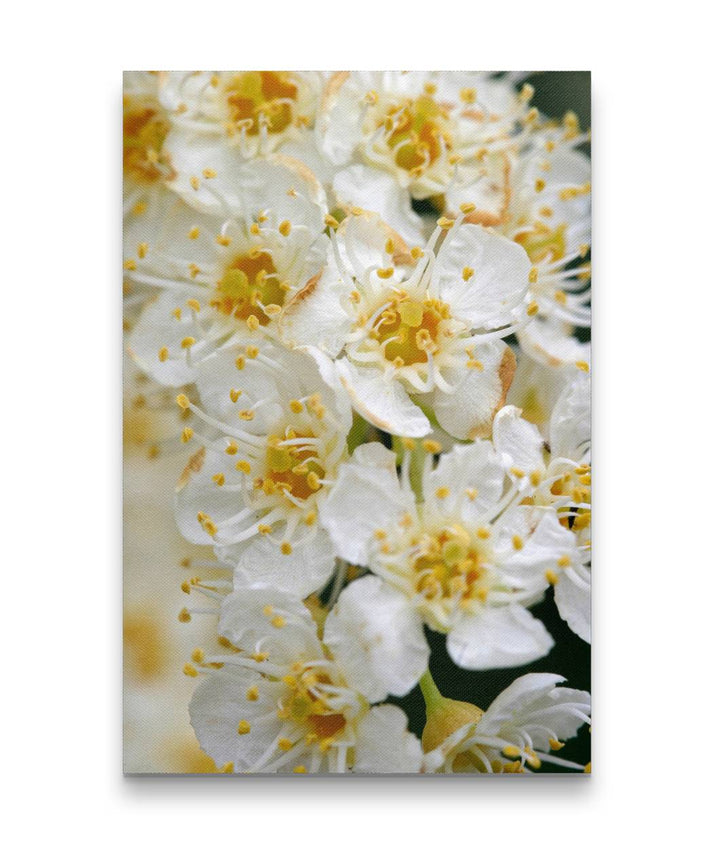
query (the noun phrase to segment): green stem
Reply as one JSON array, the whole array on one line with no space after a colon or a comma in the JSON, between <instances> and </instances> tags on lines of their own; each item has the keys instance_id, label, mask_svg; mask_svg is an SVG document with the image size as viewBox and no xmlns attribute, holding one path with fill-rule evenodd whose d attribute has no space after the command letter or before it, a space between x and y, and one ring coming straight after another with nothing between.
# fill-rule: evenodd
<instances>
[{"instance_id":1,"label":"green stem","mask_svg":"<svg viewBox=\"0 0 720 856\"><path fill-rule=\"evenodd\" d=\"M426 712L428 716L443 704L445 700L434 681L429 669L420 677L419 685L423 695L426 707Z\"/></svg>"}]
</instances>

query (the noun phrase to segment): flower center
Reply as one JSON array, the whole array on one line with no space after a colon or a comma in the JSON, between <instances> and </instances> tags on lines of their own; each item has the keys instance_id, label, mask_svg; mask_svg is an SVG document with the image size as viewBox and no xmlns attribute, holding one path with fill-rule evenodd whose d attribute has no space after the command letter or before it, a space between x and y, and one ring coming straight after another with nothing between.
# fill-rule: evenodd
<instances>
[{"instance_id":1,"label":"flower center","mask_svg":"<svg viewBox=\"0 0 720 856\"><path fill-rule=\"evenodd\" d=\"M588 527L591 522L591 510L587 508L579 508L572 503L591 503L591 470L589 465L582 465L568 472L552 484L550 491L554 496L566 496L571 498L568 506L558 509L560 515L560 524L571 531L578 532ZM577 512L574 514L568 514L573 511Z\"/></svg>"},{"instance_id":2,"label":"flower center","mask_svg":"<svg viewBox=\"0 0 720 856\"><path fill-rule=\"evenodd\" d=\"M447 149L452 149L452 139L448 129L448 112L428 94L424 94L415 99L409 100L403 104L395 105L388 110L384 118L378 123L378 127L384 125L386 133L385 138L387 144L393 152L396 165L402 169L409 171L421 171L435 162L441 154L443 140Z\"/></svg>"},{"instance_id":3,"label":"flower center","mask_svg":"<svg viewBox=\"0 0 720 856\"><path fill-rule=\"evenodd\" d=\"M285 431L284 437L273 435L269 437L266 455L266 475L261 488L268 494L289 492L295 499L306 500L321 488L321 480L325 475L325 471L318 461L314 434L309 431L299 432L289 426ZM294 440L296 444L282 445L283 440Z\"/></svg>"},{"instance_id":4,"label":"flower center","mask_svg":"<svg viewBox=\"0 0 720 856\"><path fill-rule=\"evenodd\" d=\"M162 147L170 127L169 123L163 116L159 107L153 107L146 103L142 104L127 98L124 100L123 119L123 164L124 174L143 184L151 184L167 177L167 161L162 154Z\"/></svg>"},{"instance_id":5,"label":"flower center","mask_svg":"<svg viewBox=\"0 0 720 856\"><path fill-rule=\"evenodd\" d=\"M240 320L247 320L253 314L262 326L266 326L270 321L270 316L261 308L283 307L287 290L279 280L271 255L265 252L257 252L240 256L232 261L217 284L215 294L210 304L224 314Z\"/></svg>"},{"instance_id":6,"label":"flower center","mask_svg":"<svg viewBox=\"0 0 720 856\"><path fill-rule=\"evenodd\" d=\"M546 261L557 261L565 256L566 248L566 241L565 236L566 224L562 224L554 229L539 221L532 230L522 232L516 235L515 241L524 247L532 263L537 264Z\"/></svg>"},{"instance_id":7,"label":"flower center","mask_svg":"<svg viewBox=\"0 0 720 856\"><path fill-rule=\"evenodd\" d=\"M436 353L439 349L440 328L442 321L451 317L448 305L436 300L426 300L422 301L412 298L394 296L390 305L380 315L370 335L380 343L385 359L398 365L407 365L428 362L428 353Z\"/></svg>"},{"instance_id":8,"label":"flower center","mask_svg":"<svg viewBox=\"0 0 720 856\"><path fill-rule=\"evenodd\" d=\"M442 530L438 535L428 537L421 546L413 564L416 591L429 600L459 597L461 602L477 598L484 600L487 595L487 569L482 549L461 526L454 526Z\"/></svg>"},{"instance_id":9,"label":"flower center","mask_svg":"<svg viewBox=\"0 0 720 856\"><path fill-rule=\"evenodd\" d=\"M324 687L333 684L329 676L312 668L305 668L298 676L297 671L304 667L300 666L282 679L290 687L290 691L283 701L278 712L279 718L292 720L295 724L308 729L307 739L327 740L334 737L344 730L347 723L345 716L330 706Z\"/></svg>"},{"instance_id":10,"label":"flower center","mask_svg":"<svg viewBox=\"0 0 720 856\"><path fill-rule=\"evenodd\" d=\"M232 123L246 127L248 135L257 136L260 130L260 118L262 115L269 133L280 133L290 125L293 119L294 103L297 99L298 88L284 72L267 71L247 72L234 75L224 89Z\"/></svg>"}]
</instances>

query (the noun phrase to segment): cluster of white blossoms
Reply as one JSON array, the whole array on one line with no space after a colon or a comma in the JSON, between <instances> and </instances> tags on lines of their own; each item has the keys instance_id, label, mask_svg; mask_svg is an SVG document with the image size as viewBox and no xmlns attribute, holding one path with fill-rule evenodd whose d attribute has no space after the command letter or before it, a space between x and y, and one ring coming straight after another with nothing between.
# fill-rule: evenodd
<instances>
[{"instance_id":1,"label":"cluster of white blossoms","mask_svg":"<svg viewBox=\"0 0 720 856\"><path fill-rule=\"evenodd\" d=\"M180 621L205 613L218 623L211 643L194 649L183 671L199 681L188 711L199 745L222 773L523 773L590 770L559 751L589 720L589 693L561 686L561 675L530 671L556 644L533 608L547 601L574 634L590 643L590 182L589 137L573 114L551 121L532 105L533 89L520 75L499 72L127 72L124 89L124 286L127 353L151 389L176 399L188 461L168 502L186 541L213 549L215 560L181 583L188 600ZM434 664L447 658L466 678L467 698L477 698L485 670L526 668L486 709L441 695L442 673ZM402 701L419 686L425 703L425 723L412 732Z\"/></svg>"}]
</instances>

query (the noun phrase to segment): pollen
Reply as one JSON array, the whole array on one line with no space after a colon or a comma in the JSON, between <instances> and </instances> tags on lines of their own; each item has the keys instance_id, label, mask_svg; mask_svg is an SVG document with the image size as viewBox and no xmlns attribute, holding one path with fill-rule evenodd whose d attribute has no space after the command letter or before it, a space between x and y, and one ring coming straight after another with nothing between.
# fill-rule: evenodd
<instances>
[{"instance_id":1,"label":"pollen","mask_svg":"<svg viewBox=\"0 0 720 856\"><path fill-rule=\"evenodd\" d=\"M179 394L176 398L176 402L181 409L185 410L190 407L190 403L188 397L184 394Z\"/></svg>"},{"instance_id":2,"label":"pollen","mask_svg":"<svg viewBox=\"0 0 720 856\"><path fill-rule=\"evenodd\" d=\"M212 476L212 480L216 485L220 487L225 484L225 477L223 473L217 473Z\"/></svg>"},{"instance_id":3,"label":"pollen","mask_svg":"<svg viewBox=\"0 0 720 856\"><path fill-rule=\"evenodd\" d=\"M468 202L460 204L460 210L462 213L467 215L471 213L476 210L475 204Z\"/></svg>"},{"instance_id":4,"label":"pollen","mask_svg":"<svg viewBox=\"0 0 720 856\"><path fill-rule=\"evenodd\" d=\"M247 691L246 696L247 701L256 701L259 697L259 690L257 686L251 686Z\"/></svg>"},{"instance_id":5,"label":"pollen","mask_svg":"<svg viewBox=\"0 0 720 856\"><path fill-rule=\"evenodd\" d=\"M531 317L537 314L539 307L538 303L535 301L531 301L528 305L526 311L527 315Z\"/></svg>"},{"instance_id":6,"label":"pollen","mask_svg":"<svg viewBox=\"0 0 720 856\"><path fill-rule=\"evenodd\" d=\"M255 359L259 354L259 350L256 346L252 345L248 345L246 348L246 353L247 357L251 359Z\"/></svg>"},{"instance_id":7,"label":"pollen","mask_svg":"<svg viewBox=\"0 0 720 856\"><path fill-rule=\"evenodd\" d=\"M585 372L589 372L589 364L585 361L577 361L575 364L578 369Z\"/></svg>"},{"instance_id":8,"label":"pollen","mask_svg":"<svg viewBox=\"0 0 720 856\"><path fill-rule=\"evenodd\" d=\"M556 560L559 567L566 568L571 565L571 560L569 556L565 555Z\"/></svg>"},{"instance_id":9,"label":"pollen","mask_svg":"<svg viewBox=\"0 0 720 856\"><path fill-rule=\"evenodd\" d=\"M394 267L389 267L387 268L381 268L376 271L379 278L384 279L388 279L393 276L394 272Z\"/></svg>"},{"instance_id":10,"label":"pollen","mask_svg":"<svg viewBox=\"0 0 720 856\"><path fill-rule=\"evenodd\" d=\"M438 454L441 452L442 448L441 444L436 441L430 439L426 439L422 441L422 446L424 450L428 453L433 454Z\"/></svg>"},{"instance_id":11,"label":"pollen","mask_svg":"<svg viewBox=\"0 0 720 856\"><path fill-rule=\"evenodd\" d=\"M188 349L192 347L196 342L193 336L189 336L182 339L181 344L182 349Z\"/></svg>"},{"instance_id":12,"label":"pollen","mask_svg":"<svg viewBox=\"0 0 720 856\"><path fill-rule=\"evenodd\" d=\"M243 370L245 366L245 359L242 355L237 357L235 361L235 365L238 370Z\"/></svg>"},{"instance_id":13,"label":"pollen","mask_svg":"<svg viewBox=\"0 0 720 856\"><path fill-rule=\"evenodd\" d=\"M284 618L280 615L276 615L271 619L271 623L275 628L280 629L285 626L286 622Z\"/></svg>"},{"instance_id":14,"label":"pollen","mask_svg":"<svg viewBox=\"0 0 720 856\"><path fill-rule=\"evenodd\" d=\"M523 539L518 535L514 535L512 539L512 543L515 550L521 550L524 545Z\"/></svg>"},{"instance_id":15,"label":"pollen","mask_svg":"<svg viewBox=\"0 0 720 856\"><path fill-rule=\"evenodd\" d=\"M455 221L453 219L442 217L437 220L437 224L441 229L445 230L449 230L454 225Z\"/></svg>"},{"instance_id":16,"label":"pollen","mask_svg":"<svg viewBox=\"0 0 720 856\"><path fill-rule=\"evenodd\" d=\"M191 620L191 614L187 608L183 607L178 615L178 620L182 623L189 623Z\"/></svg>"},{"instance_id":17,"label":"pollen","mask_svg":"<svg viewBox=\"0 0 720 856\"><path fill-rule=\"evenodd\" d=\"M529 282L535 284L538 280L538 269L535 267L531 267L529 274Z\"/></svg>"},{"instance_id":18,"label":"pollen","mask_svg":"<svg viewBox=\"0 0 720 856\"><path fill-rule=\"evenodd\" d=\"M293 552L291 544L287 542L283 542L280 548L282 555L289 555Z\"/></svg>"},{"instance_id":19,"label":"pollen","mask_svg":"<svg viewBox=\"0 0 720 856\"><path fill-rule=\"evenodd\" d=\"M203 171L203 176L207 179L212 179L217 177L217 173L214 169L210 168L205 168Z\"/></svg>"},{"instance_id":20,"label":"pollen","mask_svg":"<svg viewBox=\"0 0 720 856\"><path fill-rule=\"evenodd\" d=\"M545 576L549 584L553 586L557 584L559 579L556 573L551 570L546 570Z\"/></svg>"},{"instance_id":21,"label":"pollen","mask_svg":"<svg viewBox=\"0 0 720 856\"><path fill-rule=\"evenodd\" d=\"M164 346L159 349L158 354L158 358L160 362L165 362L168 358L169 353L167 348L168 347Z\"/></svg>"},{"instance_id":22,"label":"pollen","mask_svg":"<svg viewBox=\"0 0 720 856\"><path fill-rule=\"evenodd\" d=\"M239 460L235 466L236 470L240 471L246 474L249 474L251 470L251 464L246 460Z\"/></svg>"},{"instance_id":23,"label":"pollen","mask_svg":"<svg viewBox=\"0 0 720 856\"><path fill-rule=\"evenodd\" d=\"M200 312L201 307L199 302L195 299L190 299L187 301L187 305L193 312Z\"/></svg>"},{"instance_id":24,"label":"pollen","mask_svg":"<svg viewBox=\"0 0 720 856\"><path fill-rule=\"evenodd\" d=\"M546 185L544 180L540 179L537 179L535 183L535 188L536 192L540 193L544 189Z\"/></svg>"},{"instance_id":25,"label":"pollen","mask_svg":"<svg viewBox=\"0 0 720 856\"><path fill-rule=\"evenodd\" d=\"M278 747L281 751L286 752L290 750L293 746L292 741L287 738L283 737L278 740Z\"/></svg>"},{"instance_id":26,"label":"pollen","mask_svg":"<svg viewBox=\"0 0 720 856\"><path fill-rule=\"evenodd\" d=\"M241 420L246 421L252 421L255 416L254 411L250 410L244 410L240 411L238 415Z\"/></svg>"},{"instance_id":27,"label":"pollen","mask_svg":"<svg viewBox=\"0 0 720 856\"><path fill-rule=\"evenodd\" d=\"M239 720L237 731L239 735L244 735L250 733L251 729L250 723L246 720Z\"/></svg>"},{"instance_id":28,"label":"pollen","mask_svg":"<svg viewBox=\"0 0 720 856\"><path fill-rule=\"evenodd\" d=\"M566 744L562 742L553 738L550 738L549 741L550 748L555 751L562 749Z\"/></svg>"},{"instance_id":29,"label":"pollen","mask_svg":"<svg viewBox=\"0 0 720 856\"><path fill-rule=\"evenodd\" d=\"M181 440L184 444L190 441L194 435L193 429L188 426L183 429L181 436Z\"/></svg>"},{"instance_id":30,"label":"pollen","mask_svg":"<svg viewBox=\"0 0 720 856\"><path fill-rule=\"evenodd\" d=\"M183 671L186 676L193 677L197 677L198 673L197 669L190 663L185 663L184 668L183 666Z\"/></svg>"},{"instance_id":31,"label":"pollen","mask_svg":"<svg viewBox=\"0 0 720 856\"><path fill-rule=\"evenodd\" d=\"M238 450L237 444L233 441L226 446L225 450L226 454L231 455L231 456L237 454Z\"/></svg>"},{"instance_id":32,"label":"pollen","mask_svg":"<svg viewBox=\"0 0 720 856\"><path fill-rule=\"evenodd\" d=\"M290 233L292 227L290 221L284 220L279 224L278 229L279 233L286 238Z\"/></svg>"},{"instance_id":33,"label":"pollen","mask_svg":"<svg viewBox=\"0 0 720 856\"><path fill-rule=\"evenodd\" d=\"M196 176L191 176L190 180L190 184L193 190L197 191L198 190L199 190L200 185L200 181L198 177Z\"/></svg>"},{"instance_id":34,"label":"pollen","mask_svg":"<svg viewBox=\"0 0 720 856\"><path fill-rule=\"evenodd\" d=\"M291 400L289 403L289 407L293 413L298 414L303 411L303 407L302 403L298 400Z\"/></svg>"},{"instance_id":35,"label":"pollen","mask_svg":"<svg viewBox=\"0 0 720 856\"><path fill-rule=\"evenodd\" d=\"M435 494L438 499L444 499L448 497L450 493L449 488L445 486L441 486L436 490Z\"/></svg>"},{"instance_id":36,"label":"pollen","mask_svg":"<svg viewBox=\"0 0 720 856\"><path fill-rule=\"evenodd\" d=\"M464 267L462 272L462 276L463 280L467 282L473 276L475 272L473 268L469 267Z\"/></svg>"},{"instance_id":37,"label":"pollen","mask_svg":"<svg viewBox=\"0 0 720 856\"><path fill-rule=\"evenodd\" d=\"M194 226L189 230L188 235L188 239L194 240L198 238L200 233L200 230L198 226Z\"/></svg>"}]
</instances>

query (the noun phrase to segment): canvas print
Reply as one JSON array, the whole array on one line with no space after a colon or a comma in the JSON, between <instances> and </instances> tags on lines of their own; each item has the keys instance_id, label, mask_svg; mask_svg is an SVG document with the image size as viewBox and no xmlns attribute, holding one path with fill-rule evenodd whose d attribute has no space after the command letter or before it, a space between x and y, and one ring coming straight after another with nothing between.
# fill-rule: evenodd
<instances>
[{"instance_id":1,"label":"canvas print","mask_svg":"<svg viewBox=\"0 0 720 856\"><path fill-rule=\"evenodd\" d=\"M590 773L591 510L590 263L591 250L590 79L587 72L132 71L123 76L124 553L124 768L126 773L505 775Z\"/></svg>"}]
</instances>

